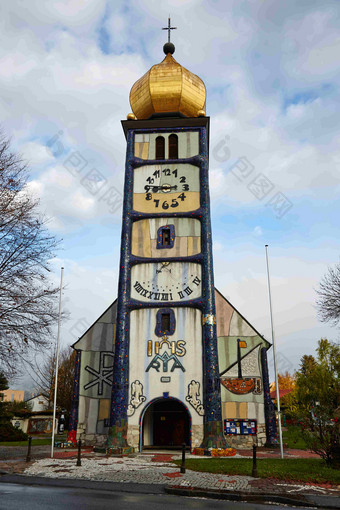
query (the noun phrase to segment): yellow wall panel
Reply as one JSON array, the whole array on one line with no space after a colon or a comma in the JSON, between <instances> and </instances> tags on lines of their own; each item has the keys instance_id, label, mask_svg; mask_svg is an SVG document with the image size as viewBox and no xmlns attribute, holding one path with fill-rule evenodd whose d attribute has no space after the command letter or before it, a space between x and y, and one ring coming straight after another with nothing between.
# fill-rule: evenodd
<instances>
[{"instance_id":1,"label":"yellow wall panel","mask_svg":"<svg viewBox=\"0 0 340 510\"><path fill-rule=\"evenodd\" d=\"M201 242L200 237L195 237L191 236L187 238L188 240L188 251L187 255L190 256L200 253L201 249Z\"/></svg>"},{"instance_id":2,"label":"yellow wall panel","mask_svg":"<svg viewBox=\"0 0 340 510\"><path fill-rule=\"evenodd\" d=\"M237 418L242 419L247 419L247 404L249 403L245 402L239 402L238 404L237 402L238 410L238 414Z\"/></svg>"},{"instance_id":3,"label":"yellow wall panel","mask_svg":"<svg viewBox=\"0 0 340 510\"><path fill-rule=\"evenodd\" d=\"M148 213L156 213L169 212L173 213L194 211L200 207L200 196L199 192L185 192L186 197L184 201L180 199L178 200L179 193L152 193L151 200L146 200L146 196L145 193L134 193L133 198L133 209L137 211ZM166 208L174 200L178 201L178 206L173 208L170 207ZM157 199L157 203L153 201Z\"/></svg>"},{"instance_id":4,"label":"yellow wall panel","mask_svg":"<svg viewBox=\"0 0 340 510\"><path fill-rule=\"evenodd\" d=\"M98 421L99 420L103 420L109 418L110 408L110 399L101 399L99 405Z\"/></svg>"},{"instance_id":5,"label":"yellow wall panel","mask_svg":"<svg viewBox=\"0 0 340 510\"><path fill-rule=\"evenodd\" d=\"M222 402L222 415L223 419L247 419L247 402Z\"/></svg>"},{"instance_id":6,"label":"yellow wall panel","mask_svg":"<svg viewBox=\"0 0 340 510\"><path fill-rule=\"evenodd\" d=\"M236 417L236 403L234 402L222 402L222 415L223 419L231 419Z\"/></svg>"}]
</instances>

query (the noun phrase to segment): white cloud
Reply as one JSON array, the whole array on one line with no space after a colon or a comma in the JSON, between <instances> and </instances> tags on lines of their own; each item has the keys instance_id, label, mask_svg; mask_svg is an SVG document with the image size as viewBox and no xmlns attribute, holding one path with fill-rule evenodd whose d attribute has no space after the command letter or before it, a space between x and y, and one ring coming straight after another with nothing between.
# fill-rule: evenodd
<instances>
[{"instance_id":1,"label":"white cloud","mask_svg":"<svg viewBox=\"0 0 340 510\"><path fill-rule=\"evenodd\" d=\"M256 226L253 231L253 233L254 235L259 237L263 235L263 231L261 227L260 226Z\"/></svg>"},{"instance_id":2,"label":"white cloud","mask_svg":"<svg viewBox=\"0 0 340 510\"><path fill-rule=\"evenodd\" d=\"M53 161L54 159L49 150L47 150L46 146L42 145L39 143L33 141L25 144L21 146L21 153L24 159L27 161L31 168L42 165L47 164Z\"/></svg>"},{"instance_id":3,"label":"white cloud","mask_svg":"<svg viewBox=\"0 0 340 510\"><path fill-rule=\"evenodd\" d=\"M166 32L161 31L171 11L173 24L179 28L171 34L176 46L175 59L203 78L208 90L207 111L211 116L210 183L214 228L215 271L221 289L251 322L268 334L266 282L263 270L264 260L257 250L264 236L287 239L287 228L291 228L285 247L300 251L294 259L287 250L273 261L273 292L278 336L285 345L295 346L298 330L314 344L322 327L316 320L313 288L339 249L333 218L339 215L335 201L340 189L338 174L340 130L337 90L339 85L338 60L340 39L338 2L326 0L322 4L287 2L258 2L182 0L158 2L150 1L58 0L50 2L12 0L3 7L0 23L2 42L0 53L0 114L5 128L16 146L30 162L33 177L29 186L41 199L41 207L51 218L50 227L65 236L65 257L72 270L69 286L72 320L90 316L92 321L115 297L116 281L119 254L121 209L110 215L107 204L85 188L82 179L91 168L96 168L107 181L105 186L123 190L125 141L120 122L130 110L128 97L131 86L152 65L161 61ZM259 172L263 174L294 203L290 222L276 222L274 226L262 221L268 208L249 191L249 183ZM229 170L243 156L254 168L248 180L238 180ZM79 175L64 168L65 160L72 152L78 152L88 165ZM114 246L114 256L102 258L101 236L104 228L110 231L108 252ZM233 232L229 232L218 220L227 215L234 219ZM59 131L63 131L57 143L48 151L44 146ZM102 29L106 29L108 54L103 53L98 40L105 35ZM321 238L313 238L320 221L324 222ZM296 235L299 229L304 230L305 239ZM311 227L309 222L311 216L316 219Z\"/></svg>"}]
</instances>

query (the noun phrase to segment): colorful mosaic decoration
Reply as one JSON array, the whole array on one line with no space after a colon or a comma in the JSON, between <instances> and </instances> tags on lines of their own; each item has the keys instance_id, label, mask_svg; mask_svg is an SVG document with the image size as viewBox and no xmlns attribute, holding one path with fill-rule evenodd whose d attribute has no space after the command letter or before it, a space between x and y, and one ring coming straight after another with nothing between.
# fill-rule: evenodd
<instances>
[{"instance_id":1,"label":"colorful mosaic decoration","mask_svg":"<svg viewBox=\"0 0 340 510\"><path fill-rule=\"evenodd\" d=\"M170 249L174 247L175 237L175 228L173 224L169 224L169 225L162 226L158 229L157 234L157 241L156 248L159 249ZM165 238L167 238L168 236L168 242L165 242Z\"/></svg>"},{"instance_id":2,"label":"colorful mosaic decoration","mask_svg":"<svg viewBox=\"0 0 340 510\"><path fill-rule=\"evenodd\" d=\"M74 379L73 384L72 405L70 414L67 441L76 442L77 429L78 423L79 396L79 382L80 378L81 356L81 351L77 350L75 360Z\"/></svg>"},{"instance_id":3,"label":"colorful mosaic decoration","mask_svg":"<svg viewBox=\"0 0 340 510\"><path fill-rule=\"evenodd\" d=\"M199 448L195 448L192 452L193 455L203 456L220 457L230 457L236 455L236 449L232 448L213 448L209 449Z\"/></svg>"},{"instance_id":4,"label":"colorful mosaic decoration","mask_svg":"<svg viewBox=\"0 0 340 510\"><path fill-rule=\"evenodd\" d=\"M155 334L159 337L163 337L163 335L171 336L175 332L176 326L176 322L173 310L170 308L164 308L157 311L156 319L156 323ZM163 331L162 324L162 318L165 314L169 314L169 328L167 331Z\"/></svg>"},{"instance_id":5,"label":"colorful mosaic decoration","mask_svg":"<svg viewBox=\"0 0 340 510\"><path fill-rule=\"evenodd\" d=\"M216 319L215 315L210 314L206 314L202 316L202 323L203 325L208 324L212 325L216 324Z\"/></svg>"},{"instance_id":6,"label":"colorful mosaic decoration","mask_svg":"<svg viewBox=\"0 0 340 510\"><path fill-rule=\"evenodd\" d=\"M260 394L261 392L261 379L257 377L249 378L251 377L246 377L242 378L221 378L221 384L228 390L234 394L240 395L244 395L249 393Z\"/></svg>"}]
</instances>

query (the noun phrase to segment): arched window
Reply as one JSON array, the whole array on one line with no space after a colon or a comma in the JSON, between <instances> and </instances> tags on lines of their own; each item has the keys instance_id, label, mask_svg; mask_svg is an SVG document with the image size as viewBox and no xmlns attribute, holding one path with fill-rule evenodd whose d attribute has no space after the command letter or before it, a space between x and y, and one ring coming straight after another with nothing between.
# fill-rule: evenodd
<instances>
[{"instance_id":1,"label":"arched window","mask_svg":"<svg viewBox=\"0 0 340 510\"><path fill-rule=\"evenodd\" d=\"M178 159L178 136L175 134L171 134L169 137L169 159Z\"/></svg>"},{"instance_id":2,"label":"arched window","mask_svg":"<svg viewBox=\"0 0 340 510\"><path fill-rule=\"evenodd\" d=\"M156 324L155 333L159 338L165 335L171 335L175 332L176 326L176 321L174 313L172 309L168 308L164 308L157 311L156 320Z\"/></svg>"},{"instance_id":3,"label":"arched window","mask_svg":"<svg viewBox=\"0 0 340 510\"><path fill-rule=\"evenodd\" d=\"M156 155L155 159L165 159L165 140L163 136L158 136L155 141L156 147Z\"/></svg>"}]
</instances>

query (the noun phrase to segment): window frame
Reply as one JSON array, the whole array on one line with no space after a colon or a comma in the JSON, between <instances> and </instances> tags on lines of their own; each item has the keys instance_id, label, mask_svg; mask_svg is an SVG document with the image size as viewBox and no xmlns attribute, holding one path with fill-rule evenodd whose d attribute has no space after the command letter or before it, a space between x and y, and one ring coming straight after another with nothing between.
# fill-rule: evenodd
<instances>
[{"instance_id":1,"label":"window frame","mask_svg":"<svg viewBox=\"0 0 340 510\"><path fill-rule=\"evenodd\" d=\"M170 336L174 334L176 327L176 322L175 315L173 309L169 308L162 308L157 311L156 318L156 325L155 332L156 336L161 337L165 335ZM162 316L166 314L171 316L170 317L170 327L169 331L163 331L162 328Z\"/></svg>"},{"instance_id":2,"label":"window frame","mask_svg":"<svg viewBox=\"0 0 340 510\"><path fill-rule=\"evenodd\" d=\"M175 226L171 224L169 225L164 225L158 228L157 233L157 237L156 248L159 249L171 249L174 247L175 241ZM163 242L163 232L165 229L170 230L170 241L169 245L164 245Z\"/></svg>"},{"instance_id":3,"label":"window frame","mask_svg":"<svg viewBox=\"0 0 340 510\"><path fill-rule=\"evenodd\" d=\"M155 142L155 159L158 160L164 160L165 158L165 140L164 136L160 135L156 137ZM162 147L160 148L159 149L158 142L160 142L162 143ZM159 150L161 153L162 154L159 154ZM159 155L163 156L161 157L159 157Z\"/></svg>"}]
</instances>

